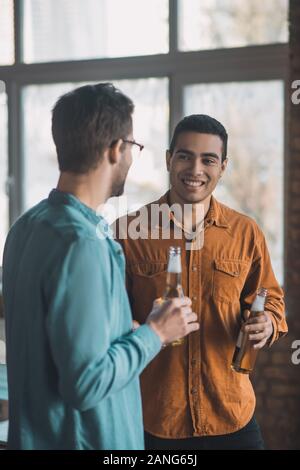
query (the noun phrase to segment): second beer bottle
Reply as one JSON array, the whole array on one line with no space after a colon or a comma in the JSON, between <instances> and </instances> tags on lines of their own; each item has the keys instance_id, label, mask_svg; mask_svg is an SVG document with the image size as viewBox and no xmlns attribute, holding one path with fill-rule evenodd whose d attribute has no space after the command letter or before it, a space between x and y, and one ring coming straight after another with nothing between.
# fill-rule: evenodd
<instances>
[{"instance_id":1,"label":"second beer bottle","mask_svg":"<svg viewBox=\"0 0 300 470\"><path fill-rule=\"evenodd\" d=\"M249 334L245 332L241 329L239 334L232 361L231 368L237 372L248 374L253 370L256 359L259 350L253 348L253 342L251 342L249 338ZM249 318L252 318L260 314L264 311L264 307L267 295L267 289L261 287L258 291L253 303L250 309L250 314Z\"/></svg>"}]
</instances>

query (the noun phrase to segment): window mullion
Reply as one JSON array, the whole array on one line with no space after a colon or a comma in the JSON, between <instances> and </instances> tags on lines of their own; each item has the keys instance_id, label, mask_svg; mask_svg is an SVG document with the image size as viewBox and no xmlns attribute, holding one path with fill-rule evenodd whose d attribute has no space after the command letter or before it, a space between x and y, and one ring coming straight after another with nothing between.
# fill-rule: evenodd
<instances>
[{"instance_id":1,"label":"window mullion","mask_svg":"<svg viewBox=\"0 0 300 470\"><path fill-rule=\"evenodd\" d=\"M14 0L14 36L15 58L15 64L19 64L23 62L23 6L23 1L21 0Z\"/></svg>"}]
</instances>

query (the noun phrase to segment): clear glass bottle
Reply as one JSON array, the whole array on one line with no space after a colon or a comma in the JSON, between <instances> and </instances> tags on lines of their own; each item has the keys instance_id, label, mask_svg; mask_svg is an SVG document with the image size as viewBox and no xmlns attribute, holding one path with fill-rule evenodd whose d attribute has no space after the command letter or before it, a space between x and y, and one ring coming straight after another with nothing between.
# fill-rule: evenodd
<instances>
[{"instance_id":1,"label":"clear glass bottle","mask_svg":"<svg viewBox=\"0 0 300 470\"><path fill-rule=\"evenodd\" d=\"M169 255L167 273L166 287L163 296L163 300L167 300L173 298L180 297L184 297L184 294L181 282L182 273L181 256L181 248L171 246L169 249ZM184 344L184 337L171 343L172 346L176 346Z\"/></svg>"},{"instance_id":2,"label":"clear glass bottle","mask_svg":"<svg viewBox=\"0 0 300 470\"><path fill-rule=\"evenodd\" d=\"M249 340L249 334L241 329L239 333L238 339L236 345L235 351L233 357L231 367L234 371L246 374L248 374L253 370L258 352L259 351L253 348L254 342ZM252 305L250 309L250 315L248 319L252 318L260 313L264 311L264 308L267 295L267 289L261 288L257 290L257 294Z\"/></svg>"}]
</instances>

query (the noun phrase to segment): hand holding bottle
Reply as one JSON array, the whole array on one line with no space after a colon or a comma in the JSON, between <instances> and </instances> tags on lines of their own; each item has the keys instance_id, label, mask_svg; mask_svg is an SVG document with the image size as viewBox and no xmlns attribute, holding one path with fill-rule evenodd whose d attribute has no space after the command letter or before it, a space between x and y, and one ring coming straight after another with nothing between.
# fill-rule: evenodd
<instances>
[{"instance_id":1,"label":"hand holding bottle","mask_svg":"<svg viewBox=\"0 0 300 470\"><path fill-rule=\"evenodd\" d=\"M244 331L248 333L248 337L251 342L256 342L252 345L254 349L260 349L264 347L269 339L273 333L273 324L271 318L271 313L267 311L258 312L255 317L249 317L251 312L247 309L244 313L244 318L245 318L249 318L247 320L243 327Z\"/></svg>"},{"instance_id":2,"label":"hand holding bottle","mask_svg":"<svg viewBox=\"0 0 300 470\"><path fill-rule=\"evenodd\" d=\"M199 329L199 323L197 323L197 314L192 311L191 306L191 301L187 296L182 298L175 298L165 301L161 304L158 302L154 302L153 309L149 315L146 322L157 334L160 338L163 344L166 345L171 343Z\"/></svg>"},{"instance_id":3,"label":"hand holding bottle","mask_svg":"<svg viewBox=\"0 0 300 470\"><path fill-rule=\"evenodd\" d=\"M181 257L181 248L177 246L178 247L171 246L169 249L169 255L167 273L166 285L162 300L166 300L174 298L184 298L184 293L181 281L182 270ZM172 346L180 346L184 344L184 337L182 337L172 342Z\"/></svg>"},{"instance_id":4,"label":"hand holding bottle","mask_svg":"<svg viewBox=\"0 0 300 470\"><path fill-rule=\"evenodd\" d=\"M271 336L273 331L273 326L270 314L264 310L267 294L267 289L262 287L258 289L257 294L249 310L244 311L244 320L247 319L243 324L239 333L232 361L231 368L237 372L241 373L248 374L253 370L257 355L259 349L263 347ZM253 345L253 341L257 342Z\"/></svg>"}]
</instances>

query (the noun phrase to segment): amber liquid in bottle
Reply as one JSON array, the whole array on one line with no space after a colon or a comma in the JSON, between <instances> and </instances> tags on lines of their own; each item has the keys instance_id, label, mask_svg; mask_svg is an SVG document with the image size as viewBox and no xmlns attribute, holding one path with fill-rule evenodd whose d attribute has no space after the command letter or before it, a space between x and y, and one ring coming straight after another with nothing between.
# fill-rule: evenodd
<instances>
[{"instance_id":1,"label":"amber liquid in bottle","mask_svg":"<svg viewBox=\"0 0 300 470\"><path fill-rule=\"evenodd\" d=\"M249 340L249 334L240 330L235 350L232 361L231 368L235 371L240 373L249 374L253 370L257 356L258 350L253 348L254 342ZM252 318L260 313L264 311L264 307L267 294L267 289L260 288L257 293L256 297L252 305L250 310L250 314L249 318Z\"/></svg>"},{"instance_id":2,"label":"amber liquid in bottle","mask_svg":"<svg viewBox=\"0 0 300 470\"><path fill-rule=\"evenodd\" d=\"M169 247L169 256L167 272L166 288L163 296L163 300L167 300L173 298L180 297L184 297L184 294L181 282L182 271L181 260L181 247ZM178 346L184 344L184 337L171 343L172 346Z\"/></svg>"}]
</instances>

